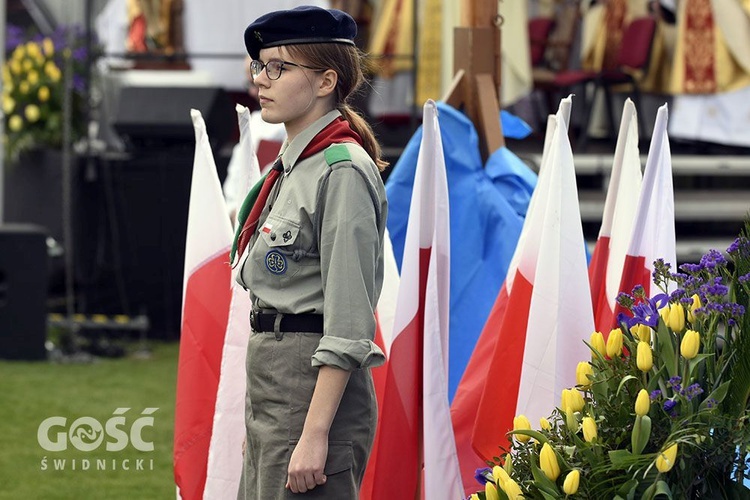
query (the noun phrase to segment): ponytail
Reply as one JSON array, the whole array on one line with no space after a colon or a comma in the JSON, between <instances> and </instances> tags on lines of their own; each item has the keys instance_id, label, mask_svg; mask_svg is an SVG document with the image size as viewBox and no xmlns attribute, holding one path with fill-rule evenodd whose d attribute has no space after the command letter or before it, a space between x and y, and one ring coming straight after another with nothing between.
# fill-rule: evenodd
<instances>
[{"instance_id":1,"label":"ponytail","mask_svg":"<svg viewBox=\"0 0 750 500\"><path fill-rule=\"evenodd\" d=\"M344 44L332 43L307 44L291 45L285 47L292 56L299 57L315 68L330 68L335 70L338 76L338 80L336 90L335 107L349 123L351 127L362 139L364 149L375 163L378 169L382 171L388 166L388 162L381 158L381 149L372 129L365 119L348 104L349 99L358 89L364 81L363 67L365 63L364 55L356 47Z\"/></svg>"},{"instance_id":2,"label":"ponytail","mask_svg":"<svg viewBox=\"0 0 750 500\"><path fill-rule=\"evenodd\" d=\"M382 172L389 164L389 163L381 158L381 148L376 138L372 129L365 119L346 103L342 103L338 108L346 121L348 121L351 127L361 138L363 142L363 147L368 154L374 161L378 169Z\"/></svg>"}]
</instances>

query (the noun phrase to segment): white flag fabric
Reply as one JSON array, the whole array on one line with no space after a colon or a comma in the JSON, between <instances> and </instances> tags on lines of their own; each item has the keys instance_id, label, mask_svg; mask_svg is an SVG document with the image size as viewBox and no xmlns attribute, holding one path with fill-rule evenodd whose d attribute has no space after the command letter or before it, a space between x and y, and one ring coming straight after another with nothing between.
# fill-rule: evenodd
<instances>
[{"instance_id":1,"label":"white flag fabric","mask_svg":"<svg viewBox=\"0 0 750 500\"><path fill-rule=\"evenodd\" d=\"M602 223L589 268L589 276L592 292L592 301L594 309L595 328L606 335L616 325L614 313L626 256L632 235L638 200L634 193L640 193L642 181L641 167L638 143L637 109L629 98L625 101L604 209Z\"/></svg>"},{"instance_id":2,"label":"white flag fabric","mask_svg":"<svg viewBox=\"0 0 750 500\"><path fill-rule=\"evenodd\" d=\"M652 296L652 273L654 269L653 261L661 259L675 271L676 261L676 245L671 154L667 130L668 120L668 109L665 103L658 110L653 132L636 212L633 231L626 258L619 291L630 293L635 285L643 285L647 296ZM615 317L623 309L618 307Z\"/></svg>"},{"instance_id":3,"label":"white flag fabric","mask_svg":"<svg viewBox=\"0 0 750 500\"><path fill-rule=\"evenodd\" d=\"M506 432L512 429L513 416L524 414L533 422L543 416L547 417L558 403L561 390L575 385L575 369L578 362L589 358L588 349L583 340L588 338L593 328L593 316L587 272L587 267L572 151L568 137L566 117L571 101L570 97L563 100L555 118L550 143L541 168L539 179L524 225L523 237L519 242L506 282L499 295L495 307L501 313L491 313L482 335L490 352L475 352L474 357L491 356L484 382L469 380L467 374L461 382L476 391L478 387L482 397L477 408L459 402L473 399L468 395L460 401L458 391L453 406L454 421L468 422L461 416L475 412L471 442L474 450L483 460L491 460L507 442Z\"/></svg>"},{"instance_id":4,"label":"white flag fabric","mask_svg":"<svg viewBox=\"0 0 750 500\"><path fill-rule=\"evenodd\" d=\"M242 464L242 446L244 431L244 366L249 298L232 285L232 275L228 261L233 235L203 119L199 111L191 110L195 133L196 143L187 230L183 300L183 308L175 416L174 471L179 497L186 499L221 498L235 497L238 488Z\"/></svg>"},{"instance_id":5,"label":"white flag fabric","mask_svg":"<svg viewBox=\"0 0 750 500\"><path fill-rule=\"evenodd\" d=\"M393 327L394 336L391 342L375 453L378 457L371 472L373 484L364 491L363 498L382 499L414 498L419 490L425 498L463 498L463 493L449 409L448 394L449 273L450 251L448 188L436 104L428 100L424 107L422 142L420 148L410 209L402 269Z\"/></svg>"}]
</instances>

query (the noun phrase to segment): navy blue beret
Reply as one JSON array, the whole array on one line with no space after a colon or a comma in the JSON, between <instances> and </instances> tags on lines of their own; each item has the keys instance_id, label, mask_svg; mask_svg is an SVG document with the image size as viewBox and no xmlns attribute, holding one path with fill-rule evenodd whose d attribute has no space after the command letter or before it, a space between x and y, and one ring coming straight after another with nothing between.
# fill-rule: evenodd
<instances>
[{"instance_id":1,"label":"navy blue beret","mask_svg":"<svg viewBox=\"0 0 750 500\"><path fill-rule=\"evenodd\" d=\"M357 26L353 18L346 13L335 9L327 9L311 6L301 6L289 10L277 11L266 14L258 18L246 28L244 35L245 45L250 56L257 60L261 49L266 48L287 45L315 43L342 43L354 45L354 39L357 33Z\"/></svg>"}]
</instances>

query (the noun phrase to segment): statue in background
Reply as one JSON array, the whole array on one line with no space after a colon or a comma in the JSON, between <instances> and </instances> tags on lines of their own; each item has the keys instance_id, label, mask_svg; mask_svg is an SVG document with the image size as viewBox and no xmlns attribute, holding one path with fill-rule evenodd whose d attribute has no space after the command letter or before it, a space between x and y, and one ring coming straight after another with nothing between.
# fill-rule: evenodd
<instances>
[{"instance_id":1,"label":"statue in background","mask_svg":"<svg viewBox=\"0 0 750 500\"><path fill-rule=\"evenodd\" d=\"M126 47L129 52L141 53L146 52L157 52L169 55L184 52L183 14L184 0L127 0L127 4L129 27Z\"/></svg>"}]
</instances>

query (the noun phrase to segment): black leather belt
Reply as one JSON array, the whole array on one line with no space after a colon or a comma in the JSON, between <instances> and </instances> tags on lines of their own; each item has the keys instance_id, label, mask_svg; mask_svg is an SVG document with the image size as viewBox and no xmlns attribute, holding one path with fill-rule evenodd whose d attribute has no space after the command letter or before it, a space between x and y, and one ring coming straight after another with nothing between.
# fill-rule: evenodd
<instances>
[{"instance_id":1,"label":"black leather belt","mask_svg":"<svg viewBox=\"0 0 750 500\"><path fill-rule=\"evenodd\" d=\"M317 333L321 334L324 332L323 315L319 314L293 314L285 315L278 313L264 313L255 311L251 311L250 316L250 323L254 332L275 332L275 324L278 316L281 316L279 327L279 332L283 333L288 332L300 332Z\"/></svg>"}]
</instances>

